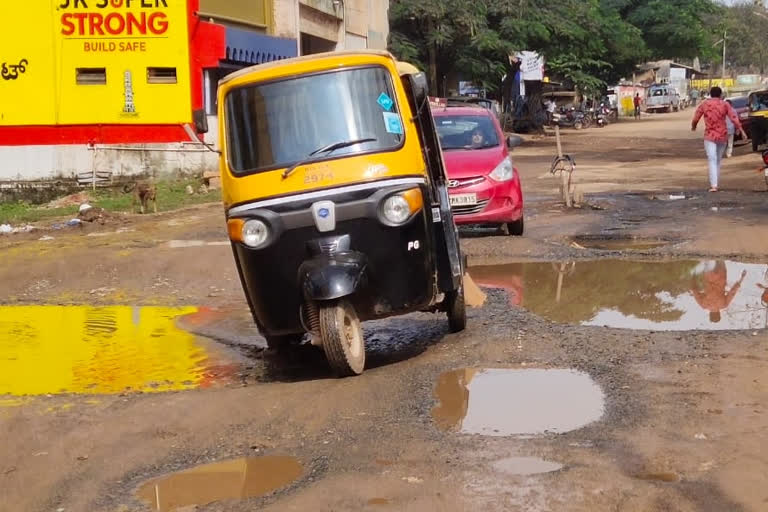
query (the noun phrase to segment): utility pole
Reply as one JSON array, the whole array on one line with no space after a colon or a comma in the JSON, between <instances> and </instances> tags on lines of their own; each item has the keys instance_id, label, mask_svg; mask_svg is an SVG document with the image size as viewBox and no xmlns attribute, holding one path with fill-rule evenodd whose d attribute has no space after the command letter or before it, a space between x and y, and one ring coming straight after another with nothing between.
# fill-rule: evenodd
<instances>
[{"instance_id":1,"label":"utility pole","mask_svg":"<svg viewBox=\"0 0 768 512\"><path fill-rule=\"evenodd\" d=\"M725 78L726 68L726 56L727 34L727 28L724 32L723 43L723 49L722 76L722 84L724 90L725 88L725 82L726 76Z\"/></svg>"}]
</instances>

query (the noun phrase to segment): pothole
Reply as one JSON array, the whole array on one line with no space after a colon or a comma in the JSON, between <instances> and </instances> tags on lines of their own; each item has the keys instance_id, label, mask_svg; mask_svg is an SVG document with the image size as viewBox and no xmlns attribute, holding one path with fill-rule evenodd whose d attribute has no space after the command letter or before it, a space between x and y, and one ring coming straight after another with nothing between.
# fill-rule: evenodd
<instances>
[{"instance_id":1,"label":"pothole","mask_svg":"<svg viewBox=\"0 0 768 512\"><path fill-rule=\"evenodd\" d=\"M611 251L641 251L654 249L668 245L672 243L666 240L642 238L627 236L605 235L581 235L570 238L573 246L581 248Z\"/></svg>"},{"instance_id":2,"label":"pothole","mask_svg":"<svg viewBox=\"0 0 768 512\"><path fill-rule=\"evenodd\" d=\"M266 495L296 481L303 473L303 467L297 458L285 456L265 456L239 459L196 467L152 480L142 485L138 491L138 497L154 510L161 512L169 512L185 507L198 507L224 500L254 498Z\"/></svg>"},{"instance_id":3,"label":"pothole","mask_svg":"<svg viewBox=\"0 0 768 512\"><path fill-rule=\"evenodd\" d=\"M554 472L562 469L563 465L558 463L549 461L535 457L512 457L500 460L493 463L494 469L501 473L512 475L517 475L524 476Z\"/></svg>"},{"instance_id":4,"label":"pothole","mask_svg":"<svg viewBox=\"0 0 768 512\"><path fill-rule=\"evenodd\" d=\"M434 420L441 429L468 434L477 434L489 436L529 436L553 433L563 433L581 428L601 418L604 412L604 396L602 390L588 375L574 370L562 369L460 369L440 375L434 392L439 402L432 411Z\"/></svg>"},{"instance_id":5,"label":"pothole","mask_svg":"<svg viewBox=\"0 0 768 512\"><path fill-rule=\"evenodd\" d=\"M218 382L227 381L240 367L229 352L176 327L175 320L180 316L197 312L198 308L138 307L121 306L103 307L76 306L0 306L0 395L38 395L68 393L91 394L113 394L128 391L153 392L174 391L211 386Z\"/></svg>"},{"instance_id":6,"label":"pothole","mask_svg":"<svg viewBox=\"0 0 768 512\"><path fill-rule=\"evenodd\" d=\"M752 330L768 328L768 265L719 260L688 260L656 262L603 259L596 261L544 263L523 263L495 266L472 267L469 272L475 283L482 287L507 290L511 306L520 306L553 322L630 329L678 331L697 330Z\"/></svg>"}]
</instances>

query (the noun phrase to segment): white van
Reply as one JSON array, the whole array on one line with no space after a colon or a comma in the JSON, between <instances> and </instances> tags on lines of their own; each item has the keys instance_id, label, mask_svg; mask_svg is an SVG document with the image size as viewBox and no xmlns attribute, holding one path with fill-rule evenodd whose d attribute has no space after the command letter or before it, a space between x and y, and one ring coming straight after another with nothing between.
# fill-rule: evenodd
<instances>
[{"instance_id":1,"label":"white van","mask_svg":"<svg viewBox=\"0 0 768 512\"><path fill-rule=\"evenodd\" d=\"M678 111L680 107L680 96L676 89L670 85L666 84L652 85L648 90L646 101L646 112L665 112Z\"/></svg>"}]
</instances>

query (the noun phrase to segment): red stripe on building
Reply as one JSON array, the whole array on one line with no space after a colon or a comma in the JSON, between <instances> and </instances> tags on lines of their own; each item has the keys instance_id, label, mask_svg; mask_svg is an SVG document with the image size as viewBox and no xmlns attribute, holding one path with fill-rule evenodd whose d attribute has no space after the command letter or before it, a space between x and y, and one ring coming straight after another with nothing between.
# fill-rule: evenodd
<instances>
[{"instance_id":1,"label":"red stripe on building","mask_svg":"<svg viewBox=\"0 0 768 512\"><path fill-rule=\"evenodd\" d=\"M190 137L181 125L73 125L69 126L0 126L0 146L56 145L91 144L128 144L151 143L168 143L186 141L190 141Z\"/></svg>"}]
</instances>

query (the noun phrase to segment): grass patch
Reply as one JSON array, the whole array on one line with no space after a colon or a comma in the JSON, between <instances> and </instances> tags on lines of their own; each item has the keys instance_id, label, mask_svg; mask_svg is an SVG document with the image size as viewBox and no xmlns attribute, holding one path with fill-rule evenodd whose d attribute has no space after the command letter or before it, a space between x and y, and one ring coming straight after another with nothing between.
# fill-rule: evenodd
<instances>
[{"instance_id":1,"label":"grass patch","mask_svg":"<svg viewBox=\"0 0 768 512\"><path fill-rule=\"evenodd\" d=\"M219 190L208 191L205 195L197 193L202 181L198 179L188 179L186 180L160 181L156 183L158 200L157 205L158 212L171 211L187 206L211 202L221 201L221 194ZM42 221L46 219L60 217L77 217L79 205L60 208L48 209L41 206L20 201L14 202L0 203L0 224L16 224ZM132 213L132 207L133 193L124 193L121 188L111 188L109 189L98 189L94 192L89 192L92 198L91 204L112 212L119 212ZM187 193L186 189L188 185L192 187L196 194L191 195ZM150 204L149 211L153 211Z\"/></svg>"}]
</instances>

